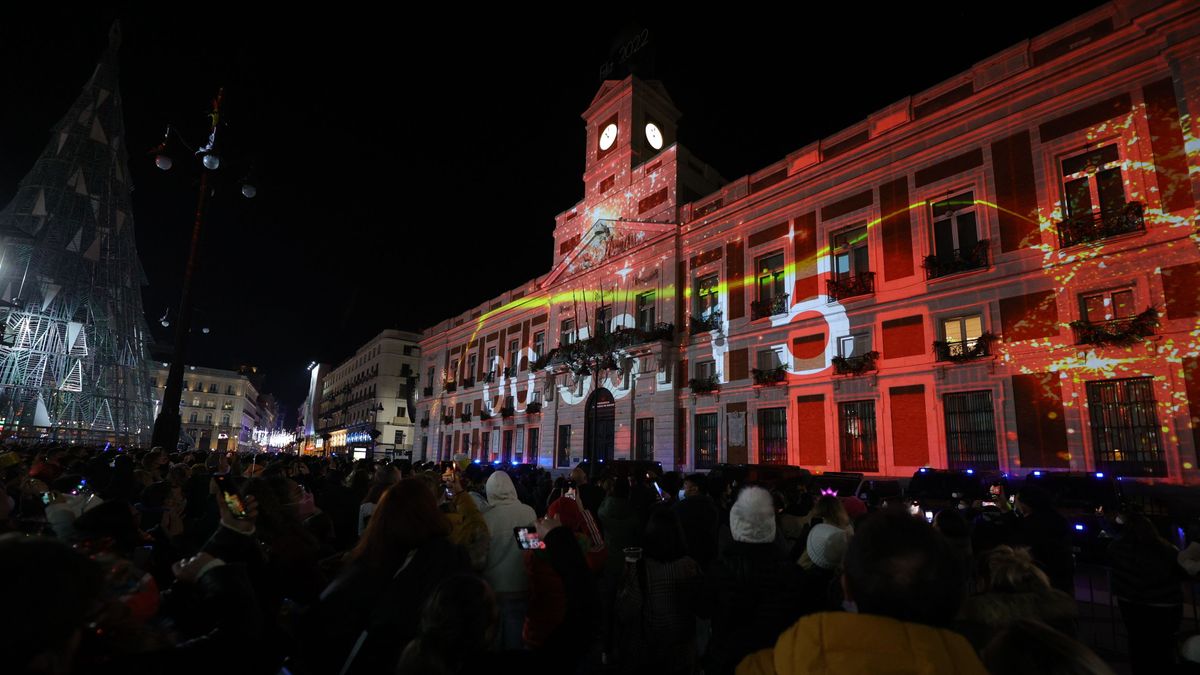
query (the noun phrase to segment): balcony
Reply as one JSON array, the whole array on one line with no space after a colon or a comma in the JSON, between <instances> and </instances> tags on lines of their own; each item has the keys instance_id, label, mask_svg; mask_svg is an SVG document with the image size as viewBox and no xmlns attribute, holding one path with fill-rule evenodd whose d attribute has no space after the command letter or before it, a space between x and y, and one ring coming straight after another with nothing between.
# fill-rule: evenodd
<instances>
[{"instance_id":1,"label":"balcony","mask_svg":"<svg viewBox=\"0 0 1200 675\"><path fill-rule=\"evenodd\" d=\"M515 416L516 412L514 407L512 404L501 407L500 412L502 418L510 418Z\"/></svg>"},{"instance_id":2,"label":"balcony","mask_svg":"<svg viewBox=\"0 0 1200 675\"><path fill-rule=\"evenodd\" d=\"M787 312L789 294L782 293L771 298L751 302L751 320L755 320L785 313Z\"/></svg>"},{"instance_id":3,"label":"balcony","mask_svg":"<svg viewBox=\"0 0 1200 675\"><path fill-rule=\"evenodd\" d=\"M827 279L827 295L831 301L837 301L848 298L865 295L874 294L874 272L868 271L853 276L849 275L834 276Z\"/></svg>"},{"instance_id":4,"label":"balcony","mask_svg":"<svg viewBox=\"0 0 1200 675\"><path fill-rule=\"evenodd\" d=\"M1129 202L1115 213L1098 215L1090 214L1065 219L1058 224L1059 246L1063 248L1089 242L1098 241L1111 237L1132 232L1144 231L1145 227L1142 202Z\"/></svg>"},{"instance_id":5,"label":"balcony","mask_svg":"<svg viewBox=\"0 0 1200 675\"><path fill-rule=\"evenodd\" d=\"M493 383L495 379L495 372L489 372L484 376L483 381L486 383Z\"/></svg>"},{"instance_id":6,"label":"balcony","mask_svg":"<svg viewBox=\"0 0 1200 675\"><path fill-rule=\"evenodd\" d=\"M423 389L423 396L428 397L433 397L433 386L428 386Z\"/></svg>"},{"instance_id":7,"label":"balcony","mask_svg":"<svg viewBox=\"0 0 1200 675\"><path fill-rule=\"evenodd\" d=\"M787 372L785 366L780 365L774 368L762 370L763 369L752 369L752 375L755 386L773 386L787 382Z\"/></svg>"},{"instance_id":8,"label":"balcony","mask_svg":"<svg viewBox=\"0 0 1200 675\"><path fill-rule=\"evenodd\" d=\"M493 415L489 410L481 410L479 417L481 421L486 421L492 419Z\"/></svg>"},{"instance_id":9,"label":"balcony","mask_svg":"<svg viewBox=\"0 0 1200 675\"><path fill-rule=\"evenodd\" d=\"M525 412L529 415L542 413L542 403L538 401L527 403Z\"/></svg>"},{"instance_id":10,"label":"balcony","mask_svg":"<svg viewBox=\"0 0 1200 675\"><path fill-rule=\"evenodd\" d=\"M427 417L420 419L419 423L421 427L428 427L431 420Z\"/></svg>"},{"instance_id":11,"label":"balcony","mask_svg":"<svg viewBox=\"0 0 1200 675\"><path fill-rule=\"evenodd\" d=\"M540 360L534 364L534 368L564 366L569 370L580 375L587 375L596 371L621 368L622 352L632 347L656 341L668 341L674 339L674 323L659 323L648 329L624 328L587 339L564 345L548 354L545 360Z\"/></svg>"},{"instance_id":12,"label":"balcony","mask_svg":"<svg viewBox=\"0 0 1200 675\"><path fill-rule=\"evenodd\" d=\"M1076 344L1102 346L1106 345L1121 346L1131 346L1154 334L1159 322L1157 310L1152 307L1135 316L1102 322L1074 321L1069 324L1074 331Z\"/></svg>"},{"instance_id":13,"label":"balcony","mask_svg":"<svg viewBox=\"0 0 1200 675\"><path fill-rule=\"evenodd\" d=\"M698 318L694 315L689 318L689 335L695 335L702 333L720 330L721 326L722 314L719 310L712 310L707 317Z\"/></svg>"},{"instance_id":14,"label":"balcony","mask_svg":"<svg viewBox=\"0 0 1200 675\"><path fill-rule=\"evenodd\" d=\"M704 377L694 378L688 382L693 394L709 394L719 390L720 386L717 376L715 374Z\"/></svg>"},{"instance_id":15,"label":"balcony","mask_svg":"<svg viewBox=\"0 0 1200 675\"><path fill-rule=\"evenodd\" d=\"M840 375L859 376L871 371L877 370L876 362L879 357L879 352L875 351L871 351L861 355L848 357L836 356L832 358L832 364L834 368L835 374Z\"/></svg>"},{"instance_id":16,"label":"balcony","mask_svg":"<svg viewBox=\"0 0 1200 675\"><path fill-rule=\"evenodd\" d=\"M937 361L961 363L987 357L992 355L991 344L996 338L995 334L984 332L976 340L954 341L936 341L932 343L935 355Z\"/></svg>"},{"instance_id":17,"label":"balcony","mask_svg":"<svg viewBox=\"0 0 1200 675\"><path fill-rule=\"evenodd\" d=\"M516 376L517 372L517 368L514 366L503 367L502 376L506 378L511 378Z\"/></svg>"},{"instance_id":18,"label":"balcony","mask_svg":"<svg viewBox=\"0 0 1200 675\"><path fill-rule=\"evenodd\" d=\"M475 383L475 379L472 377L468 378L463 378L461 386L465 389L472 387Z\"/></svg>"},{"instance_id":19,"label":"balcony","mask_svg":"<svg viewBox=\"0 0 1200 675\"><path fill-rule=\"evenodd\" d=\"M445 425L450 425L454 423L454 416L451 414L444 414L442 417L442 423Z\"/></svg>"},{"instance_id":20,"label":"balcony","mask_svg":"<svg viewBox=\"0 0 1200 675\"><path fill-rule=\"evenodd\" d=\"M462 413L460 417L461 422L465 423L469 423L472 418L472 414L470 410L467 410Z\"/></svg>"},{"instance_id":21,"label":"balcony","mask_svg":"<svg viewBox=\"0 0 1200 675\"><path fill-rule=\"evenodd\" d=\"M457 382L453 380L447 380L444 384L444 392L455 392L457 389Z\"/></svg>"},{"instance_id":22,"label":"balcony","mask_svg":"<svg viewBox=\"0 0 1200 675\"><path fill-rule=\"evenodd\" d=\"M988 267L988 254L989 240L978 241L975 246L965 249L955 249L946 255L938 254L926 256L923 265L925 269L927 280L958 274L964 272Z\"/></svg>"}]
</instances>

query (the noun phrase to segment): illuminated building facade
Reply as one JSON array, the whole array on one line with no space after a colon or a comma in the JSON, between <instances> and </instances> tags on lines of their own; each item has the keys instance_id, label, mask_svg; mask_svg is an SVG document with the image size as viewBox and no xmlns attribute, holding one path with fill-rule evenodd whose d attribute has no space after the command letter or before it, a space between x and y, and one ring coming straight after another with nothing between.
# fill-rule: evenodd
<instances>
[{"instance_id":1,"label":"illuminated building facade","mask_svg":"<svg viewBox=\"0 0 1200 675\"><path fill-rule=\"evenodd\" d=\"M192 439L192 449L207 450L251 450L254 446L253 431L264 426L263 415L258 403L259 395L256 387L244 372L187 365L184 376L180 407L183 434ZM167 362L153 362L149 364L154 411L157 416L164 394L169 368Z\"/></svg>"},{"instance_id":2,"label":"illuminated building facade","mask_svg":"<svg viewBox=\"0 0 1200 675\"><path fill-rule=\"evenodd\" d=\"M411 394L420 361L419 334L395 330L385 330L357 350L352 357L330 369L323 365L314 366L311 377L311 387L319 386L321 395L315 421L316 427L312 448L327 452L357 451L364 456L371 452L401 454L413 450L414 422L411 412Z\"/></svg>"},{"instance_id":3,"label":"illuminated building facade","mask_svg":"<svg viewBox=\"0 0 1200 675\"><path fill-rule=\"evenodd\" d=\"M1200 107L1200 7L1186 2L1109 4L977 64L967 72L894 104L749 176L704 190L715 174L674 143L676 113L661 86L635 78L605 82L588 109L584 199L556 219L553 268L544 276L427 330L422 341L420 445L425 458L447 458L456 451L486 460L532 461L558 469L585 459L654 458L677 470L702 470L719 462L775 463L903 477L923 466L1006 470L1071 469L1196 483L1200 409L1200 265L1196 228L1200 162L1196 114Z\"/></svg>"}]
</instances>

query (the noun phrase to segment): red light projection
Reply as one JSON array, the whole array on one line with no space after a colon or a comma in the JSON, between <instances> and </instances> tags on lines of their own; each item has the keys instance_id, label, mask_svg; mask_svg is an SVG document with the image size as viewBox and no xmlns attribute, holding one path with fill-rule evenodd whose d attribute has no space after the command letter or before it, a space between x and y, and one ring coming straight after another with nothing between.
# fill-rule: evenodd
<instances>
[{"instance_id":1,"label":"red light projection","mask_svg":"<svg viewBox=\"0 0 1200 675\"><path fill-rule=\"evenodd\" d=\"M679 470L704 470L721 461L773 462L902 476L925 466L977 470L1069 469L1195 483L1200 420L1200 261L1195 204L1200 148L1188 110L1199 107L1197 59L1164 59L1151 36L1155 17L1128 22L1112 14L1120 46L1055 47L1072 25L1032 41L1041 63L1008 51L948 84L899 104L826 142L819 141L754 174L726 183L674 142L677 114L659 84L633 78L605 83L587 112L586 196L556 221L554 268L525 286L426 331L422 353L438 373L423 417L444 422L425 431L426 458L465 452L483 461L520 460L563 469L582 459L652 458ZM665 141L656 146L637 136L650 118ZM675 200L706 185L711 193L684 205ZM1112 49L1120 50L1124 71L1108 67ZM603 388L604 414L588 404Z\"/></svg>"}]
</instances>

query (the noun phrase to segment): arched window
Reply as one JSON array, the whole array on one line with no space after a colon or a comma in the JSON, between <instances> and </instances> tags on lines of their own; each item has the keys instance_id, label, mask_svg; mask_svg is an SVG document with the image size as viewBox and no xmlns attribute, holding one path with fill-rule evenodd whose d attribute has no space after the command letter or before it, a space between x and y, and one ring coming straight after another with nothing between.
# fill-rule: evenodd
<instances>
[{"instance_id":1,"label":"arched window","mask_svg":"<svg viewBox=\"0 0 1200 675\"><path fill-rule=\"evenodd\" d=\"M223 415L221 424L226 427L230 425L230 417L228 414L224 415Z\"/></svg>"},{"instance_id":2,"label":"arched window","mask_svg":"<svg viewBox=\"0 0 1200 675\"><path fill-rule=\"evenodd\" d=\"M212 424L213 418L213 417L212 413L206 413L206 417L205 422L207 424Z\"/></svg>"},{"instance_id":3,"label":"arched window","mask_svg":"<svg viewBox=\"0 0 1200 675\"><path fill-rule=\"evenodd\" d=\"M189 422L192 423L196 423L198 420L198 415L195 411L190 414Z\"/></svg>"}]
</instances>

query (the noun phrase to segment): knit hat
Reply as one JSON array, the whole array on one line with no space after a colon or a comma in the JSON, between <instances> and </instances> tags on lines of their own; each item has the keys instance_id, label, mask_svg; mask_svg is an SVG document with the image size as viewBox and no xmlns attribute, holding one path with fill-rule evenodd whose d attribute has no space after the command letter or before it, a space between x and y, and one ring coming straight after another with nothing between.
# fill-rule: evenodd
<instances>
[{"instance_id":1,"label":"knit hat","mask_svg":"<svg viewBox=\"0 0 1200 675\"><path fill-rule=\"evenodd\" d=\"M837 570L841 565L848 547L848 539L846 531L829 524L822 523L814 526L809 534L807 542L807 552L810 559L817 567L828 570Z\"/></svg>"},{"instance_id":2,"label":"knit hat","mask_svg":"<svg viewBox=\"0 0 1200 675\"><path fill-rule=\"evenodd\" d=\"M770 543L774 541L776 528L774 500L768 491L759 487L748 487L741 490L730 512L730 525L732 537L735 541L747 543Z\"/></svg>"}]
</instances>

